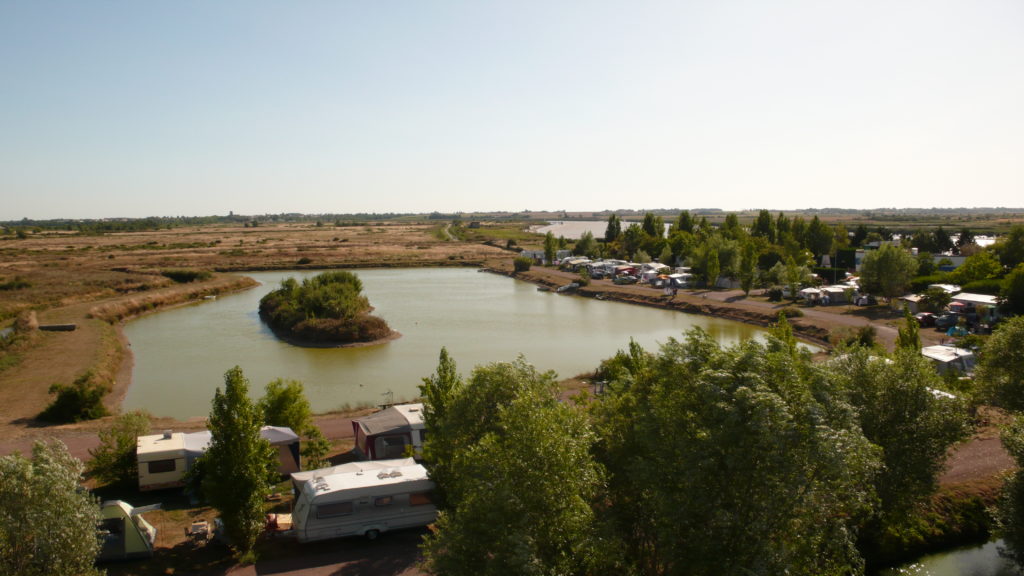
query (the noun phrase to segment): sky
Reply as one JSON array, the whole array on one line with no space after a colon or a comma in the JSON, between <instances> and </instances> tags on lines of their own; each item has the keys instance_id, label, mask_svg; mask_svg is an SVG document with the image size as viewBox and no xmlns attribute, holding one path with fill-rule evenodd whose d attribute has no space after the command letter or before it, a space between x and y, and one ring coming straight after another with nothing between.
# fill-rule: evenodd
<instances>
[{"instance_id":1,"label":"sky","mask_svg":"<svg viewBox=\"0 0 1024 576\"><path fill-rule=\"evenodd\" d=\"M731 0L675 1L529 0L236 1L0 0L0 220L297 213L380 213L550 210L955 207L1024 207L1024 3L1017 0Z\"/></svg>"}]
</instances>

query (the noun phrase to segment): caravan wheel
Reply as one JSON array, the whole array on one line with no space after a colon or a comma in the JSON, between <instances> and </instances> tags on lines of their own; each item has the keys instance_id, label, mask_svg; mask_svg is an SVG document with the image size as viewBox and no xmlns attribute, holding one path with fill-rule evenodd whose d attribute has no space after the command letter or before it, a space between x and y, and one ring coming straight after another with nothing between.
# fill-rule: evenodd
<instances>
[{"instance_id":1,"label":"caravan wheel","mask_svg":"<svg viewBox=\"0 0 1024 576\"><path fill-rule=\"evenodd\" d=\"M369 540L375 540L380 534L379 530L373 529L371 530L370 530L365 533L365 537Z\"/></svg>"}]
</instances>

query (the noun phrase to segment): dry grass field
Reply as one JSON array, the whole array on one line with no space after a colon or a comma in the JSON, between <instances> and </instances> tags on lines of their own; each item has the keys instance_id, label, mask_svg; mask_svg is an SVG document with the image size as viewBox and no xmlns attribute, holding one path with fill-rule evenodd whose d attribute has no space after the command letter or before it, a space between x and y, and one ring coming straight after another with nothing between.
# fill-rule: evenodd
<instances>
[{"instance_id":1,"label":"dry grass field","mask_svg":"<svg viewBox=\"0 0 1024 576\"><path fill-rule=\"evenodd\" d=\"M487 243L504 246L508 237L523 234L513 225L493 225L494 235L489 235L487 223L473 231L472 239L458 240L462 235L447 233L448 223L375 222L363 225L337 226L303 222L256 226L204 226L93 235L47 231L29 234L23 239L10 234L0 238L0 284L16 282L19 288L0 290L0 329L13 326L19 315L34 314L39 324L76 324L72 332L31 331L6 339L0 349L0 427L9 437L42 432L34 418L50 400L48 389L54 383L69 383L90 369L111 385L106 405L115 412L130 381L131 365L126 345L117 328L121 320L150 311L250 286L252 281L237 273L252 270L481 265L489 259L507 258L511 253ZM205 272L207 277L179 284L163 273L182 270Z\"/></svg>"}]
</instances>

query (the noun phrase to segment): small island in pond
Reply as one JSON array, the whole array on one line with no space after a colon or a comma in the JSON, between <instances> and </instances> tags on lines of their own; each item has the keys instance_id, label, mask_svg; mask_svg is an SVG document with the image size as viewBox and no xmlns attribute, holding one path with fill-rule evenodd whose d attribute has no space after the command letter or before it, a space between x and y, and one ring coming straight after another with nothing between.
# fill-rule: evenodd
<instances>
[{"instance_id":1,"label":"small island in pond","mask_svg":"<svg viewBox=\"0 0 1024 576\"><path fill-rule=\"evenodd\" d=\"M259 315L279 337L293 344L318 347L363 345L389 340L398 336L383 319L371 314L373 309L368 300L362 293L362 283L356 274L346 271L331 271L303 280L301 284L291 277L281 282L281 287L265 295L260 302Z\"/></svg>"}]
</instances>

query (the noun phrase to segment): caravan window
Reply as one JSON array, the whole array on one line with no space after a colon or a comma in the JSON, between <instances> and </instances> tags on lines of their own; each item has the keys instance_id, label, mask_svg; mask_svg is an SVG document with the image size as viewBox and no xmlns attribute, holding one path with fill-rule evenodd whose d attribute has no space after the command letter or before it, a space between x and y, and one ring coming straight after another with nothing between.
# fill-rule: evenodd
<instances>
[{"instance_id":1,"label":"caravan window","mask_svg":"<svg viewBox=\"0 0 1024 576\"><path fill-rule=\"evenodd\" d=\"M319 519L329 518L339 516L350 515L353 511L353 504L350 500L346 502L342 502L319 505L317 506L316 517Z\"/></svg>"},{"instance_id":2,"label":"caravan window","mask_svg":"<svg viewBox=\"0 0 1024 576\"><path fill-rule=\"evenodd\" d=\"M415 506L428 505L432 504L432 496L430 492L423 492L419 493L411 493L409 496L409 502L410 506Z\"/></svg>"},{"instance_id":3,"label":"caravan window","mask_svg":"<svg viewBox=\"0 0 1024 576\"><path fill-rule=\"evenodd\" d=\"M374 502L374 506L381 507L388 506L392 504L392 496L385 496L383 497L379 497L375 498Z\"/></svg>"},{"instance_id":4,"label":"caravan window","mask_svg":"<svg viewBox=\"0 0 1024 576\"><path fill-rule=\"evenodd\" d=\"M405 446L409 443L407 435L392 435L382 437L378 439L377 458L399 458L404 456L405 452Z\"/></svg>"},{"instance_id":5,"label":"caravan window","mask_svg":"<svg viewBox=\"0 0 1024 576\"><path fill-rule=\"evenodd\" d=\"M151 474L171 472L175 471L176 468L174 459L167 459L165 460L160 460L148 462L148 472Z\"/></svg>"}]
</instances>

